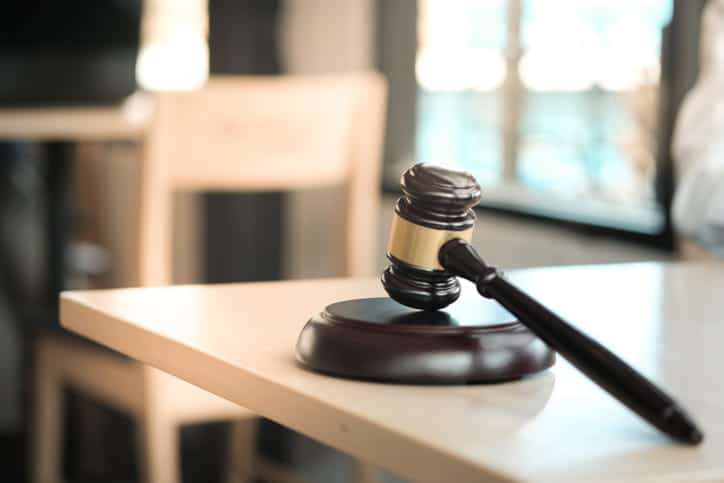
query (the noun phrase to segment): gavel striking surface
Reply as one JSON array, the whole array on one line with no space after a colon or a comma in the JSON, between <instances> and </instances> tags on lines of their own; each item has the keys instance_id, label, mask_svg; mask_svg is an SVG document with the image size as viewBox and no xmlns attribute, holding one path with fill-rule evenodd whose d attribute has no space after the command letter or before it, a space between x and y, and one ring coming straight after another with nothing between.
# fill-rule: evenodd
<instances>
[{"instance_id":1,"label":"gavel striking surface","mask_svg":"<svg viewBox=\"0 0 724 483\"><path fill-rule=\"evenodd\" d=\"M554 353L541 341L503 309L487 301L473 299L461 301L441 311L421 311L406 307L389 298L367 298L332 303L322 312L310 319L300 334L297 346L297 359L306 366L321 372L349 378L416 384L458 384L499 382L514 379L546 369L554 363Z\"/></svg>"}]
</instances>

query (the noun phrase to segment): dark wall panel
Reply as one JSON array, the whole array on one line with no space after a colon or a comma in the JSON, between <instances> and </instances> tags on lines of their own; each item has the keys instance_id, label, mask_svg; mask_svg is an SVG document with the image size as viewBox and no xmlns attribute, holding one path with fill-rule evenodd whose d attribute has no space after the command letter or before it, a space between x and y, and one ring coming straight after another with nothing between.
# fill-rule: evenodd
<instances>
[{"instance_id":1,"label":"dark wall panel","mask_svg":"<svg viewBox=\"0 0 724 483\"><path fill-rule=\"evenodd\" d=\"M282 250L283 231L282 218L283 195L279 193L213 193L205 195L205 280L213 283L243 281L272 280L281 278L283 269ZM209 0L209 38L211 74L256 74L272 75L280 73L280 58L278 40L278 22L281 2L275 0Z\"/></svg>"}]
</instances>

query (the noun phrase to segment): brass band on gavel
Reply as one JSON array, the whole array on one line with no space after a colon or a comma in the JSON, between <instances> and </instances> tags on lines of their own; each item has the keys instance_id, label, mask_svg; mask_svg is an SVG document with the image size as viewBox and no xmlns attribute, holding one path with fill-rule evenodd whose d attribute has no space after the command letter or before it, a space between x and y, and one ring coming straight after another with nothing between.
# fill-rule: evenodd
<instances>
[{"instance_id":1,"label":"brass band on gavel","mask_svg":"<svg viewBox=\"0 0 724 483\"><path fill-rule=\"evenodd\" d=\"M473 228L461 231L434 229L410 222L394 212L392 221L390 237L388 247L388 254L400 261L417 268L444 271L438 260L439 249L448 241L452 239L462 239L466 241L471 241Z\"/></svg>"}]
</instances>

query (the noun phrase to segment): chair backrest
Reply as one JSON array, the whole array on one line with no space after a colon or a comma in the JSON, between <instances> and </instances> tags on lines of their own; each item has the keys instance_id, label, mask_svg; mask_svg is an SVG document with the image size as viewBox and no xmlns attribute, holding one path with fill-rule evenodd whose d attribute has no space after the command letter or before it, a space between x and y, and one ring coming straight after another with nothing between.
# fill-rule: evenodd
<instances>
[{"instance_id":1,"label":"chair backrest","mask_svg":"<svg viewBox=\"0 0 724 483\"><path fill-rule=\"evenodd\" d=\"M373 270L376 226L386 90L384 80L376 72L349 75L310 77L283 76L275 77L228 76L211 78L205 87L197 91L159 94L155 117L147 140L142 178L139 260L140 284L153 285L170 283L171 193L180 190L290 190L339 185L344 186L346 197L344 217L339 233L342 250L340 275L367 275Z\"/></svg>"}]
</instances>

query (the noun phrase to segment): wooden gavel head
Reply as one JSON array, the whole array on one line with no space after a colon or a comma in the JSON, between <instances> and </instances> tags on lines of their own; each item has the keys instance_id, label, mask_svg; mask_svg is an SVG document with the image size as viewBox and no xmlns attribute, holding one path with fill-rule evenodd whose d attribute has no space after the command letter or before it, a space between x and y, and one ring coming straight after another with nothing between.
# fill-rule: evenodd
<instances>
[{"instance_id":1,"label":"wooden gavel head","mask_svg":"<svg viewBox=\"0 0 724 483\"><path fill-rule=\"evenodd\" d=\"M406 306L427 310L437 310L454 302L460 296L460 285L456 277L441 266L438 257L440 249L448 240L459 239L470 241L475 220L475 215L472 209L480 200L481 193L479 185L473 176L468 173L446 169L426 164L416 164L403 173L401 180L403 195L396 203L388 246L387 256L391 264L382 274L382 284L391 298Z\"/></svg>"},{"instance_id":2,"label":"wooden gavel head","mask_svg":"<svg viewBox=\"0 0 724 483\"><path fill-rule=\"evenodd\" d=\"M539 306L502 279L495 268L486 264L469 244L475 220L472 208L480 200L480 187L470 174L419 164L404 173L401 180L403 194L395 206L388 251L390 265L382 274L382 283L390 296L339 301L330 305L307 322L297 342L297 359L307 367L329 374L362 379L392 382L434 384L462 384L511 380L546 369L555 361L554 352L529 329L507 312L476 300L465 300L446 311L437 311L458 299L461 290L457 277L473 282L482 296L498 300L494 295L513 296L525 306L540 310Z\"/></svg>"}]
</instances>

